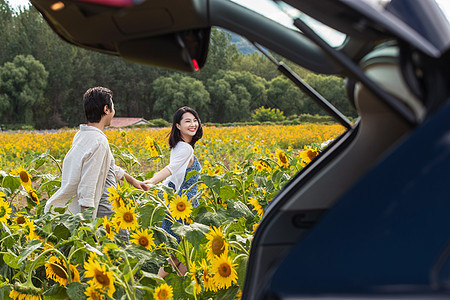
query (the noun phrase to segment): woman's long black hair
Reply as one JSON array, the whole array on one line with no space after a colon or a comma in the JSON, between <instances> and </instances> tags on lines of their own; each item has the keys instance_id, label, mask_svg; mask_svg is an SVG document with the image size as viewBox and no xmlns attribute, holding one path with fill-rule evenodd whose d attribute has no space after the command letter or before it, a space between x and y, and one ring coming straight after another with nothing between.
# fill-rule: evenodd
<instances>
[{"instance_id":1,"label":"woman's long black hair","mask_svg":"<svg viewBox=\"0 0 450 300\"><path fill-rule=\"evenodd\" d=\"M190 145L194 148L195 143L203 136L203 130L202 126L201 121L197 112L193 109L189 107L185 106L180 108L175 112L173 119L172 127L169 138L169 145L171 149L175 147L179 141L182 141L180 130L177 128L176 124L180 124L182 117L184 113L188 112L194 115L194 116L198 121L198 128L196 133L193 137L190 143Z\"/></svg>"}]
</instances>

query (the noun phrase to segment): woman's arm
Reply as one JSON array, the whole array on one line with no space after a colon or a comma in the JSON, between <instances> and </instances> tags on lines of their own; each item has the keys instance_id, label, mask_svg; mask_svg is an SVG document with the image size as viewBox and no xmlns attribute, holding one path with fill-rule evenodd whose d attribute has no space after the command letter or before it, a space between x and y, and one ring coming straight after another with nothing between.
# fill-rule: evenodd
<instances>
[{"instance_id":1,"label":"woman's arm","mask_svg":"<svg viewBox=\"0 0 450 300\"><path fill-rule=\"evenodd\" d=\"M172 174L167 166L161 170L153 175L153 177L148 180L144 181L144 184L149 184L154 185L162 181L168 177Z\"/></svg>"},{"instance_id":2,"label":"woman's arm","mask_svg":"<svg viewBox=\"0 0 450 300\"><path fill-rule=\"evenodd\" d=\"M124 176L125 180L130 184L134 186L135 188L140 189L146 191L149 189L149 186L143 182L139 180L138 180L127 173L125 173Z\"/></svg>"}]
</instances>

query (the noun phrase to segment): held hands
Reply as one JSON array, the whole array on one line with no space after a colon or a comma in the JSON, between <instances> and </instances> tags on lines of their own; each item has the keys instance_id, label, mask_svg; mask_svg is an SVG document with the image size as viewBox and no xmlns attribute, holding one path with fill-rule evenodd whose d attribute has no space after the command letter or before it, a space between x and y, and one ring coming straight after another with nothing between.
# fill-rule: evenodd
<instances>
[{"instance_id":1,"label":"held hands","mask_svg":"<svg viewBox=\"0 0 450 300\"><path fill-rule=\"evenodd\" d=\"M150 186L154 185L151 180L152 179L147 179L149 180L145 180L143 183Z\"/></svg>"},{"instance_id":2,"label":"held hands","mask_svg":"<svg viewBox=\"0 0 450 300\"><path fill-rule=\"evenodd\" d=\"M136 188L139 188L145 191L149 190L150 186L151 185L148 185L141 181L139 181L139 187Z\"/></svg>"},{"instance_id":3,"label":"held hands","mask_svg":"<svg viewBox=\"0 0 450 300\"><path fill-rule=\"evenodd\" d=\"M136 179L130 183L136 188L139 189L146 191L149 190L150 186L151 185L146 184L146 183Z\"/></svg>"}]
</instances>

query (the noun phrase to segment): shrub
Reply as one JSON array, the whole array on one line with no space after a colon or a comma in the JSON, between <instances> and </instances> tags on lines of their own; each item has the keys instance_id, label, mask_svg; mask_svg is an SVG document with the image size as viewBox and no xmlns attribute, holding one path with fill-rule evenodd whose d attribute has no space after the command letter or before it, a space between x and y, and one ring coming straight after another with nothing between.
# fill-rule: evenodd
<instances>
[{"instance_id":1,"label":"shrub","mask_svg":"<svg viewBox=\"0 0 450 300\"><path fill-rule=\"evenodd\" d=\"M155 119L148 121L150 122L150 126L153 127L167 127L171 124L169 122L163 119L159 118L160 119Z\"/></svg>"},{"instance_id":2,"label":"shrub","mask_svg":"<svg viewBox=\"0 0 450 300\"><path fill-rule=\"evenodd\" d=\"M333 117L326 115L315 115L305 114L301 114L299 118L300 122L305 123L334 123L335 121Z\"/></svg>"},{"instance_id":3,"label":"shrub","mask_svg":"<svg viewBox=\"0 0 450 300\"><path fill-rule=\"evenodd\" d=\"M256 109L252 114L252 121L265 122L277 122L284 121L285 119L285 115L284 117L283 112L278 109L274 108L264 108L262 105L261 107Z\"/></svg>"}]
</instances>

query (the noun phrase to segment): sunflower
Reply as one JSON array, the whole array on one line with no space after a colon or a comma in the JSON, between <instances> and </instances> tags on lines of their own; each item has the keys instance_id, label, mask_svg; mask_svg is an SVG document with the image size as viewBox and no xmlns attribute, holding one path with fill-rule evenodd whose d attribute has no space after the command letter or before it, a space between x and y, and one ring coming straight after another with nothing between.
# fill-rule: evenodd
<instances>
[{"instance_id":1,"label":"sunflower","mask_svg":"<svg viewBox=\"0 0 450 300\"><path fill-rule=\"evenodd\" d=\"M157 157L160 155L160 151L159 150L156 141L152 138L148 136L146 138L146 143L147 147L150 152L150 156L153 157Z\"/></svg>"},{"instance_id":2,"label":"sunflower","mask_svg":"<svg viewBox=\"0 0 450 300\"><path fill-rule=\"evenodd\" d=\"M25 222L24 228L28 231L28 235L27 233L26 237L28 241L35 239L39 239L39 237L35 232L35 228L33 220L27 219Z\"/></svg>"},{"instance_id":3,"label":"sunflower","mask_svg":"<svg viewBox=\"0 0 450 300\"><path fill-rule=\"evenodd\" d=\"M6 223L9 218L12 211L12 209L9 204L9 203L1 199L0 200L0 223Z\"/></svg>"},{"instance_id":4,"label":"sunflower","mask_svg":"<svg viewBox=\"0 0 450 300\"><path fill-rule=\"evenodd\" d=\"M237 273L234 267L238 264L232 264L232 259L224 253L220 256L215 258L212 263L212 271L214 274L213 279L216 286L220 289L225 288L229 288L233 283L237 283Z\"/></svg>"},{"instance_id":5,"label":"sunflower","mask_svg":"<svg viewBox=\"0 0 450 300\"><path fill-rule=\"evenodd\" d=\"M262 165L260 161L256 161L252 164L254 164L257 170L257 171L262 172L264 170L264 166Z\"/></svg>"},{"instance_id":6,"label":"sunflower","mask_svg":"<svg viewBox=\"0 0 450 300\"><path fill-rule=\"evenodd\" d=\"M252 151L256 154L260 153L261 151L257 146L253 146L255 147L252 147Z\"/></svg>"},{"instance_id":7,"label":"sunflower","mask_svg":"<svg viewBox=\"0 0 450 300\"><path fill-rule=\"evenodd\" d=\"M264 167L266 171L270 173L272 170L270 166L267 162L263 161L260 161L260 164Z\"/></svg>"},{"instance_id":8,"label":"sunflower","mask_svg":"<svg viewBox=\"0 0 450 300\"><path fill-rule=\"evenodd\" d=\"M252 197L249 197L248 200L248 204L253 205L254 208L252 209L256 211L258 216L261 218L263 216L264 212L263 207L259 204L258 200Z\"/></svg>"},{"instance_id":9,"label":"sunflower","mask_svg":"<svg viewBox=\"0 0 450 300\"><path fill-rule=\"evenodd\" d=\"M192 203L188 200L186 195L176 195L169 205L169 208L171 213L174 218L179 219L187 220L189 218L192 211Z\"/></svg>"},{"instance_id":10,"label":"sunflower","mask_svg":"<svg viewBox=\"0 0 450 300\"><path fill-rule=\"evenodd\" d=\"M119 209L121 207L125 205L121 195L118 193L121 191L120 188L115 188L112 186L107 189L108 195L107 200L111 202L113 207L115 211Z\"/></svg>"},{"instance_id":11,"label":"sunflower","mask_svg":"<svg viewBox=\"0 0 450 300\"><path fill-rule=\"evenodd\" d=\"M278 164L283 168L288 168L289 166L289 161L285 152L279 149L278 148L275 152L275 155L278 159Z\"/></svg>"},{"instance_id":12,"label":"sunflower","mask_svg":"<svg viewBox=\"0 0 450 300\"><path fill-rule=\"evenodd\" d=\"M106 235L109 239L114 240L114 236L115 234L113 229L112 224L108 219L107 216L104 216L102 224L105 229L106 233Z\"/></svg>"},{"instance_id":13,"label":"sunflower","mask_svg":"<svg viewBox=\"0 0 450 300\"><path fill-rule=\"evenodd\" d=\"M24 215L20 214L17 214L14 218L15 223L20 227L23 227L25 224L27 220L27 219Z\"/></svg>"},{"instance_id":14,"label":"sunflower","mask_svg":"<svg viewBox=\"0 0 450 300\"><path fill-rule=\"evenodd\" d=\"M197 275L197 271L195 262L192 262L191 266L190 267L189 274L194 282L195 293L198 294L201 292L201 285L199 279Z\"/></svg>"},{"instance_id":15,"label":"sunflower","mask_svg":"<svg viewBox=\"0 0 450 300\"><path fill-rule=\"evenodd\" d=\"M203 285L206 291L210 291L214 292L218 290L217 289L214 283L213 278L210 273L210 269L205 259L202 259L202 261L200 267L202 270L202 275Z\"/></svg>"},{"instance_id":16,"label":"sunflower","mask_svg":"<svg viewBox=\"0 0 450 300\"><path fill-rule=\"evenodd\" d=\"M36 190L32 188L31 187L28 191L30 197L32 201L35 205L39 205L40 203Z\"/></svg>"},{"instance_id":17,"label":"sunflower","mask_svg":"<svg viewBox=\"0 0 450 300\"><path fill-rule=\"evenodd\" d=\"M112 298L115 291L114 282L115 279L112 271L106 271L106 265L101 266L99 262L92 257L90 257L87 262L84 263L84 268L86 269L85 274L86 278L92 277L92 279L88 282L94 287L99 289L103 291L107 291L108 296Z\"/></svg>"},{"instance_id":18,"label":"sunflower","mask_svg":"<svg viewBox=\"0 0 450 300\"><path fill-rule=\"evenodd\" d=\"M210 232L206 234L205 235L208 240L208 241L206 245L207 251L207 258L211 261L213 260L215 256L219 256L225 253L226 255L228 252L228 245L221 231L221 227L217 228L213 226Z\"/></svg>"},{"instance_id":19,"label":"sunflower","mask_svg":"<svg viewBox=\"0 0 450 300\"><path fill-rule=\"evenodd\" d=\"M126 229L133 230L139 225L137 221L137 218L134 212L136 208L132 208L131 206L122 206L116 211L113 223L117 224L118 228L121 229Z\"/></svg>"},{"instance_id":20,"label":"sunflower","mask_svg":"<svg viewBox=\"0 0 450 300\"><path fill-rule=\"evenodd\" d=\"M259 223L255 223L254 225L253 223L252 229L252 233L250 234L254 234L256 230L259 225Z\"/></svg>"},{"instance_id":21,"label":"sunflower","mask_svg":"<svg viewBox=\"0 0 450 300\"><path fill-rule=\"evenodd\" d=\"M65 262L61 260L55 256L51 256L45 264L46 276L48 279L52 279L60 284L60 285L65 286L68 280L67 275L68 277L67 268ZM69 265L71 274L72 282L80 282L80 276L76 265Z\"/></svg>"},{"instance_id":22,"label":"sunflower","mask_svg":"<svg viewBox=\"0 0 450 300\"><path fill-rule=\"evenodd\" d=\"M151 249L156 246L153 239L153 232L148 232L147 229L146 229L139 231L139 228L136 232L131 235L131 238L130 242L140 245L149 250L153 250Z\"/></svg>"},{"instance_id":23,"label":"sunflower","mask_svg":"<svg viewBox=\"0 0 450 300\"><path fill-rule=\"evenodd\" d=\"M241 170L239 168L237 163L235 163L235 167L233 172L236 173L241 173Z\"/></svg>"},{"instance_id":24,"label":"sunflower","mask_svg":"<svg viewBox=\"0 0 450 300\"><path fill-rule=\"evenodd\" d=\"M1 190L0 193L0 200L6 200L6 196Z\"/></svg>"},{"instance_id":25,"label":"sunflower","mask_svg":"<svg viewBox=\"0 0 450 300\"><path fill-rule=\"evenodd\" d=\"M42 290L33 286L29 286L22 284L20 284L16 282L12 288L10 294L9 292L9 297L14 300L41 300L42 298Z\"/></svg>"},{"instance_id":26,"label":"sunflower","mask_svg":"<svg viewBox=\"0 0 450 300\"><path fill-rule=\"evenodd\" d=\"M165 283L163 284L162 284L156 288L154 293L153 295L155 300L164 300L169 299L173 297L173 288Z\"/></svg>"},{"instance_id":27,"label":"sunflower","mask_svg":"<svg viewBox=\"0 0 450 300\"><path fill-rule=\"evenodd\" d=\"M169 200L169 194L164 192L163 191L163 196L164 204L167 206L169 206L170 201Z\"/></svg>"},{"instance_id":28,"label":"sunflower","mask_svg":"<svg viewBox=\"0 0 450 300\"><path fill-rule=\"evenodd\" d=\"M104 296L101 290L97 289L93 286L89 285L84 293L87 297L87 300L103 300L104 298Z\"/></svg>"},{"instance_id":29,"label":"sunflower","mask_svg":"<svg viewBox=\"0 0 450 300\"><path fill-rule=\"evenodd\" d=\"M21 183L21 184L25 189L26 191L30 191L31 189L31 177L27 170L22 167L15 168L17 169L12 170L11 174L15 176L19 176Z\"/></svg>"},{"instance_id":30,"label":"sunflower","mask_svg":"<svg viewBox=\"0 0 450 300\"><path fill-rule=\"evenodd\" d=\"M303 151L300 152L299 155L301 159L301 165L304 166L305 166L311 162L319 153L317 149L317 148L309 146L305 146L303 150Z\"/></svg>"},{"instance_id":31,"label":"sunflower","mask_svg":"<svg viewBox=\"0 0 450 300\"><path fill-rule=\"evenodd\" d=\"M213 175L219 175L223 172L223 168L219 166L220 167L218 167L214 170Z\"/></svg>"}]
</instances>

